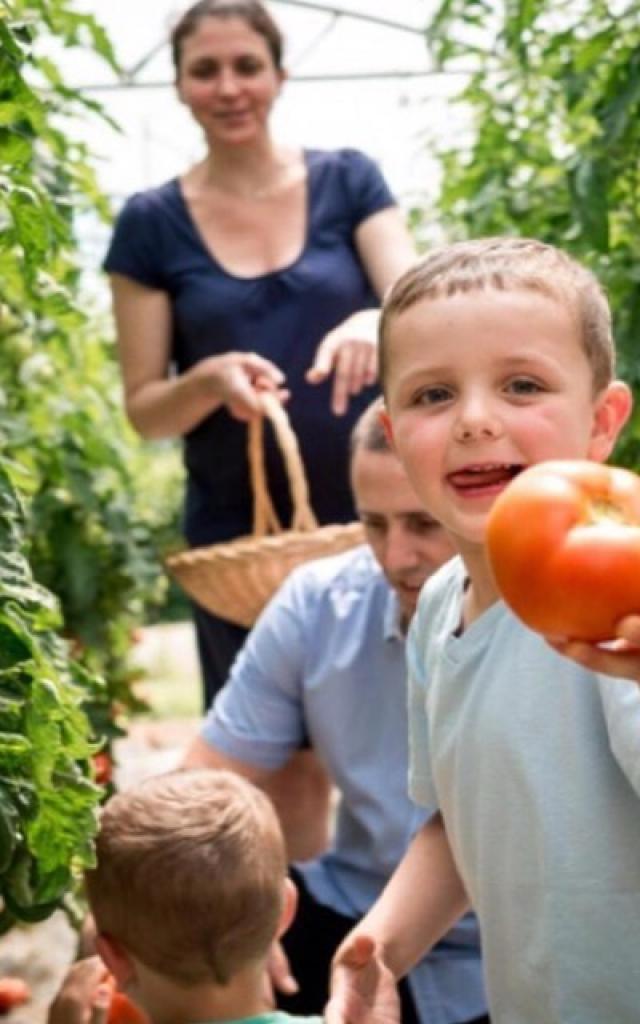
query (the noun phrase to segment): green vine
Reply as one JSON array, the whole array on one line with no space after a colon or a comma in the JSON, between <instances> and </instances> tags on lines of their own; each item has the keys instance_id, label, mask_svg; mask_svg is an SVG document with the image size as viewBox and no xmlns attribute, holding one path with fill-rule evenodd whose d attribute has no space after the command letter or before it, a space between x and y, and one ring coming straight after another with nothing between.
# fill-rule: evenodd
<instances>
[{"instance_id":1,"label":"green vine","mask_svg":"<svg viewBox=\"0 0 640 1024\"><path fill-rule=\"evenodd\" d=\"M91 841L96 827L95 810L102 791L92 780L91 759L98 745L93 741L83 706L89 693L97 697L105 683L70 659L68 645L59 637L62 621L57 600L35 581L23 552L25 518L11 480L11 468L5 461L0 466L0 891L4 905L0 925L5 930L16 920L32 922L48 916L77 881L81 868L92 863Z\"/></svg>"},{"instance_id":2,"label":"green vine","mask_svg":"<svg viewBox=\"0 0 640 1024\"><path fill-rule=\"evenodd\" d=\"M0 924L44 918L72 892L80 868L91 861L96 805L105 792L95 781L94 755L125 727L128 714L143 707L136 695L129 656L134 632L162 600L167 586L155 551L153 521L142 513L139 481L141 446L125 420L113 351L100 324L90 317L82 291L74 229L76 215L89 210L108 220L110 211L98 188L86 148L69 133L74 115L105 117L97 104L68 87L42 44L56 37L65 47L90 46L115 68L117 63L105 33L91 16L75 11L70 0L6 0L0 7L0 345L0 702L0 886L4 907Z\"/></svg>"}]
</instances>

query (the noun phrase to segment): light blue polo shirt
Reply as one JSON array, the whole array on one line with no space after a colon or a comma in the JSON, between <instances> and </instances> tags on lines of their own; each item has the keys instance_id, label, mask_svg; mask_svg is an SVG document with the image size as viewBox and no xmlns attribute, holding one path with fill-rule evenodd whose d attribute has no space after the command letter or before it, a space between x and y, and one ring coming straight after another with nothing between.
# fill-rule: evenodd
<instances>
[{"instance_id":1,"label":"light blue polo shirt","mask_svg":"<svg viewBox=\"0 0 640 1024\"><path fill-rule=\"evenodd\" d=\"M465 569L456 558L431 579L422 592L408 642L410 676L411 786L415 800L440 807L456 863L481 925L492 1024L637 1024L640 1020L640 688L628 681L595 674L555 652L541 637L524 627L501 602L494 604L461 635L456 635L461 613Z\"/></svg>"},{"instance_id":2,"label":"light blue polo shirt","mask_svg":"<svg viewBox=\"0 0 640 1024\"><path fill-rule=\"evenodd\" d=\"M341 793L334 841L329 851L317 860L297 865L314 899L342 914L358 918L370 908L405 851L411 837L430 811L417 809L408 796L408 730L406 696L405 640L400 630L398 601L366 545L348 553L306 564L293 572L262 614L233 666L230 679L215 701L202 729L203 740L228 755L263 768L276 769L285 763L307 734ZM482 1015L486 1007L475 918L468 914L410 975L410 984L424 1024L450 1024Z\"/></svg>"}]
</instances>

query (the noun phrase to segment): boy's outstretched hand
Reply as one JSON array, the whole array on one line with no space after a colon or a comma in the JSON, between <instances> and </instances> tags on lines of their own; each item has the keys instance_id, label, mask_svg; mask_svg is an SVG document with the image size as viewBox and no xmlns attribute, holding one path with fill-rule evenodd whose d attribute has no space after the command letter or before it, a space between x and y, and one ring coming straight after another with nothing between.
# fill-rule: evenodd
<instances>
[{"instance_id":1,"label":"boy's outstretched hand","mask_svg":"<svg viewBox=\"0 0 640 1024\"><path fill-rule=\"evenodd\" d=\"M634 681L640 685L640 614L623 618L618 625L618 638L605 646L592 645L585 642L559 639L549 639L549 643L561 654L570 658L592 671Z\"/></svg>"},{"instance_id":2,"label":"boy's outstretched hand","mask_svg":"<svg viewBox=\"0 0 640 1024\"><path fill-rule=\"evenodd\" d=\"M77 962L70 968L62 983L59 991L49 1010L46 1024L106 1024L108 1017L111 1000L111 991L107 982L108 972L102 961L97 955Z\"/></svg>"},{"instance_id":3,"label":"boy's outstretched hand","mask_svg":"<svg viewBox=\"0 0 640 1024\"><path fill-rule=\"evenodd\" d=\"M400 1024L400 1004L395 979L392 973L377 954L374 940L364 935L356 935L346 939L339 948L333 960L331 976L331 995L324 1012L326 1024Z\"/></svg>"}]
</instances>

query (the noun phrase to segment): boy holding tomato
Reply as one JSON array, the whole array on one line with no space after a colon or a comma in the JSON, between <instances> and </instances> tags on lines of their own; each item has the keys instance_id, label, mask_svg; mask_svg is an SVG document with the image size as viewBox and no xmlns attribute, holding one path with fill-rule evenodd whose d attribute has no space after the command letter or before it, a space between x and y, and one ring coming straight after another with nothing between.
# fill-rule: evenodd
<instances>
[{"instance_id":1,"label":"boy holding tomato","mask_svg":"<svg viewBox=\"0 0 640 1024\"><path fill-rule=\"evenodd\" d=\"M196 770L156 775L109 799L102 812L96 850L97 864L86 876L87 894L97 929L96 947L119 989L147 1013L149 1024L186 1024L251 1019L252 1024L292 1024L296 1021L320 1024L320 1017L303 1018L272 1010L264 985L266 965L273 941L288 927L296 908L296 889L288 878L284 838L269 797L233 772ZM84 964L85 980L90 977L104 989L104 983L94 959ZM108 1019L95 1000L85 1019L95 1022ZM60 1006L60 1020L70 1020Z\"/></svg>"},{"instance_id":2,"label":"boy holding tomato","mask_svg":"<svg viewBox=\"0 0 640 1024\"><path fill-rule=\"evenodd\" d=\"M472 903L480 922L491 1017L495 1024L638 1024L640 1004L640 690L628 680L640 681L639 619L632 616L619 623L617 644L605 649L544 637L525 628L500 599L487 557L485 535L489 510L512 478L529 466L552 459L606 461L631 410L630 390L615 377L608 303L593 276L556 248L526 239L498 238L456 244L431 253L398 280L386 300L380 328L380 360L388 432L423 505L448 530L460 554L431 578L422 592L409 640L411 747L410 789L416 802L439 808L418 833L379 900L343 943L334 959L329 1023L393 1020L393 985Z\"/></svg>"}]
</instances>

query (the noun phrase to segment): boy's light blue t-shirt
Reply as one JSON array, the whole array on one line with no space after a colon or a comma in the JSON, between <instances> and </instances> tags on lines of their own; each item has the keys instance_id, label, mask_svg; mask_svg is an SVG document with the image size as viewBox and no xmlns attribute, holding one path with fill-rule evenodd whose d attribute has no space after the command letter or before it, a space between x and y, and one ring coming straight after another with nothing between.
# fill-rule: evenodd
<instances>
[{"instance_id":1,"label":"boy's light blue t-shirt","mask_svg":"<svg viewBox=\"0 0 640 1024\"><path fill-rule=\"evenodd\" d=\"M640 688L628 681L599 676L558 655L541 637L524 627L500 601L459 636L454 635L460 623L465 569L457 558L433 577L423 592L408 641L410 681L410 789L417 802L441 808L456 863L480 921L492 1024L637 1024L640 1019Z\"/></svg>"}]
</instances>

